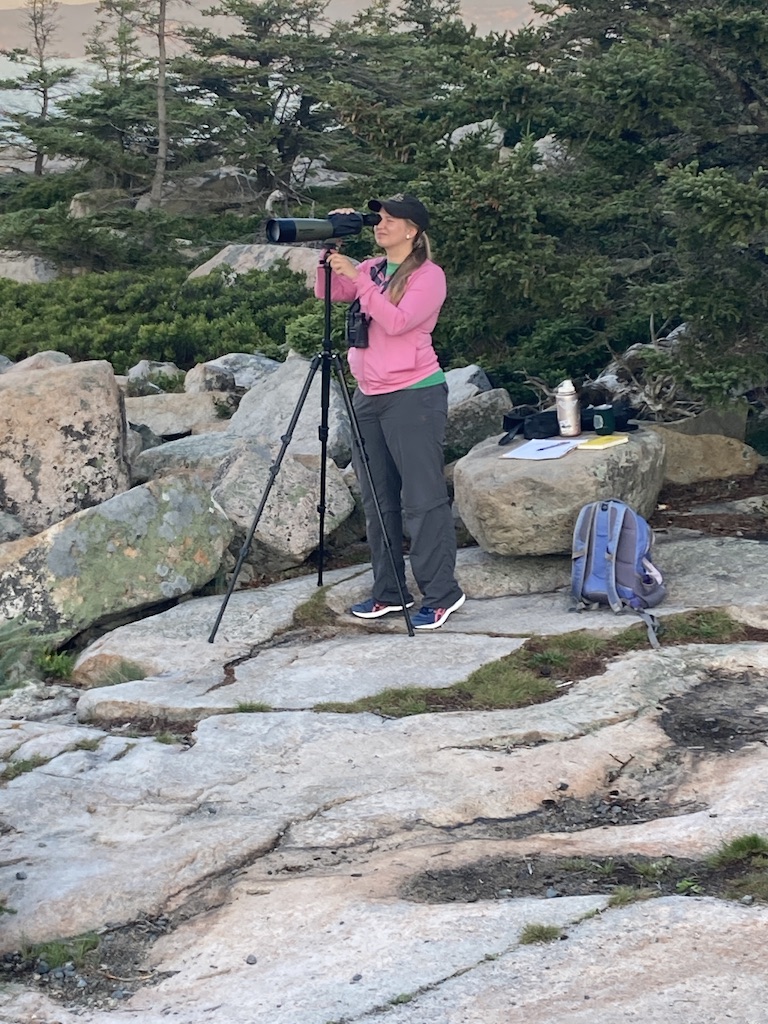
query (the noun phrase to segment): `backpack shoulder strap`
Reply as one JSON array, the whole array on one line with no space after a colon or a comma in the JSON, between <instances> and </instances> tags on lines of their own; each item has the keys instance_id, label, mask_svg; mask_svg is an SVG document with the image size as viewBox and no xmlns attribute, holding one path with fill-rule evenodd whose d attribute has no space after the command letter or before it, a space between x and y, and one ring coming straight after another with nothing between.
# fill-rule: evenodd
<instances>
[{"instance_id":1,"label":"backpack shoulder strap","mask_svg":"<svg viewBox=\"0 0 768 1024\"><path fill-rule=\"evenodd\" d=\"M617 590L616 573L616 560L621 533L627 511L627 506L623 502L609 501L609 529L606 556L607 563L606 582L607 599L612 610L618 613L624 608L624 603Z\"/></svg>"},{"instance_id":2,"label":"backpack shoulder strap","mask_svg":"<svg viewBox=\"0 0 768 1024\"><path fill-rule=\"evenodd\" d=\"M578 515L573 534L572 543L571 591L576 610L581 610L588 605L583 596L583 587L587 569L588 557L593 525L597 509L597 504L593 502L582 507Z\"/></svg>"}]
</instances>

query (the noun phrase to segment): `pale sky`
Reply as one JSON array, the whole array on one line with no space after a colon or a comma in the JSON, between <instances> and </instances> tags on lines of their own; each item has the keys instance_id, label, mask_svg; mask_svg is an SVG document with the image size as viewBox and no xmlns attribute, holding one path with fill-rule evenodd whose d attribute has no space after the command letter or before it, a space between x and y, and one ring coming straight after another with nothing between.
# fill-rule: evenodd
<instances>
[{"instance_id":1,"label":"pale sky","mask_svg":"<svg viewBox=\"0 0 768 1024\"><path fill-rule=\"evenodd\" d=\"M0 9L7 9L20 8L24 6L23 0L0 0ZM76 3L82 3L93 2L93 0L60 0L58 1L65 4Z\"/></svg>"}]
</instances>

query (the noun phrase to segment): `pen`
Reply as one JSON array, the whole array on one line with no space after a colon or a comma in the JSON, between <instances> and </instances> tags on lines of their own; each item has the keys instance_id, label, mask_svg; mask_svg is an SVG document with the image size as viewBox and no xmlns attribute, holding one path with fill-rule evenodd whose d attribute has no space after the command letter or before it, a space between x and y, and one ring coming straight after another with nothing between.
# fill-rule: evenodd
<instances>
[{"instance_id":1,"label":"pen","mask_svg":"<svg viewBox=\"0 0 768 1024\"><path fill-rule=\"evenodd\" d=\"M542 446L536 449L536 451L543 451L548 450L555 447L570 443L571 442L565 441L559 441L548 445Z\"/></svg>"}]
</instances>

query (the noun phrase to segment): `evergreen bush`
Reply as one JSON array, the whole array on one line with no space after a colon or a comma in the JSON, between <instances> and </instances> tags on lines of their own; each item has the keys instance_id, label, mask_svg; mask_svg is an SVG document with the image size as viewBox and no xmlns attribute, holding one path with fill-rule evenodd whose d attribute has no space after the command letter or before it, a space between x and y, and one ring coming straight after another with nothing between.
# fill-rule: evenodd
<instances>
[{"instance_id":1,"label":"evergreen bush","mask_svg":"<svg viewBox=\"0 0 768 1024\"><path fill-rule=\"evenodd\" d=\"M432 210L436 259L446 268L450 292L434 337L445 367L476 361L519 402L532 400L524 378L585 380L633 343L647 342L686 322L688 339L668 356L680 391L712 404L761 387L768 377L768 104L768 12L746 0L661 0L653 6L574 0L566 5L533 2L542 25L482 37L458 20L456 3L377 5L362 19L317 28L320 8L307 9L300 30L291 4L257 2L229 12L241 22L229 39L192 30L185 55L171 62L167 88L169 153L164 184L171 187L225 165L242 168L242 193L223 214L217 190L201 192L199 217L117 210L74 221L67 213L72 194L90 187L120 187L133 196L148 192L158 140L152 63L120 67L125 80L114 85L117 39L103 52L103 79L44 118L17 118L14 127L37 152L77 160L83 170L0 182L0 247L43 255L62 268L96 271L100 279L35 286L36 294L0 282L0 350L13 358L53 345L78 358L110 358L119 370L142 358L171 359L182 367L226 350L257 351L281 358L288 344L307 355L316 352L323 333L321 315L300 281L265 273L238 278L230 289L217 274L197 283L185 281L185 266L229 244L264 239L261 217L251 215L274 191L278 215L309 216L402 191L417 192ZM306 159L353 175L325 190L300 176ZM344 251L357 259L371 254L370 232L344 242ZM493 128L454 140L455 130L479 121Z\"/></svg>"},{"instance_id":2,"label":"evergreen bush","mask_svg":"<svg viewBox=\"0 0 768 1024\"><path fill-rule=\"evenodd\" d=\"M287 323L316 309L319 303L308 294L304 277L282 266L268 272L254 271L231 280L224 270L188 281L185 269L173 268L152 272L124 271L59 279L48 284L21 284L0 278L0 352L16 362L36 352L54 348L69 355L74 361L106 359L120 375L141 359L173 362L182 370L230 352L259 352L276 359L284 359L287 349L285 335Z\"/></svg>"}]
</instances>

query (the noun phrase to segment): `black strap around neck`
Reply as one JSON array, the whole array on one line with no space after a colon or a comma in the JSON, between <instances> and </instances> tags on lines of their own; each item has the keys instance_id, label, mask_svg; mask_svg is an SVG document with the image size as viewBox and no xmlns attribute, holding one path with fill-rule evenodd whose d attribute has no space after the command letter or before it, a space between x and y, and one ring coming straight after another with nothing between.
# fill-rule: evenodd
<instances>
[{"instance_id":1,"label":"black strap around neck","mask_svg":"<svg viewBox=\"0 0 768 1024\"><path fill-rule=\"evenodd\" d=\"M388 261L386 258L381 261L370 268L370 277L379 288L381 292L386 291L391 279L386 277L386 272Z\"/></svg>"}]
</instances>

